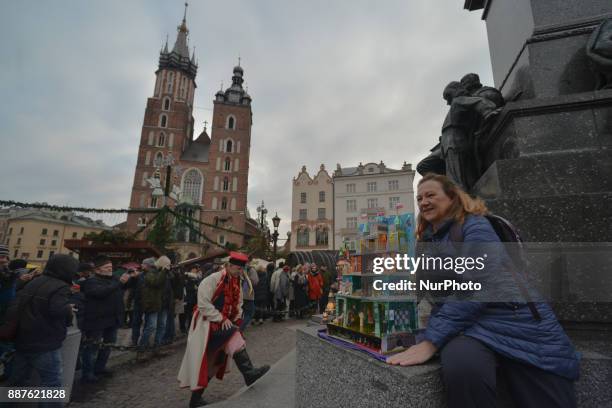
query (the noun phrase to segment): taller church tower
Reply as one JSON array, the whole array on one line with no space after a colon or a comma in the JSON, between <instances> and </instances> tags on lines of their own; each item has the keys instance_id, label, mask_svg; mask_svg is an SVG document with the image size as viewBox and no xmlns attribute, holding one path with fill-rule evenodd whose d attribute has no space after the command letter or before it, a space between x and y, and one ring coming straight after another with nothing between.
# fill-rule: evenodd
<instances>
[{"instance_id":1,"label":"taller church tower","mask_svg":"<svg viewBox=\"0 0 612 408\"><path fill-rule=\"evenodd\" d=\"M194 55L190 56L187 40L188 31L184 15L173 49L169 51L167 42L161 50L153 95L147 99L130 202L131 210L162 208L164 199L160 194L166 184L166 173L159 164L171 158L173 163L171 185L180 188L181 213L193 219L190 227L177 226L175 248L182 258L193 255L201 255L206 246L233 244L240 246L244 244L248 213L247 206L248 177L252 119L251 98L243 86L244 80L244 71L240 64L233 68L232 86L215 94L212 124L209 137L206 128L194 139L193 103L196 86L195 79L198 67ZM128 215L127 230L134 232L148 223L153 216L149 213L132 212ZM172 209L178 203L169 198L166 203ZM154 189L151 184L158 179L160 188Z\"/></svg>"},{"instance_id":2,"label":"taller church tower","mask_svg":"<svg viewBox=\"0 0 612 408\"><path fill-rule=\"evenodd\" d=\"M190 58L187 37L186 12L178 29L177 38L171 51L169 51L167 41L160 53L153 96L147 99L130 202L130 209L149 208L161 208L162 198L152 194L153 191L146 179L158 178L163 187L165 183L165 173L159 171L156 162L160 162L170 157L174 159L175 165L192 140L194 121L192 114L196 85L195 81L197 70L194 53ZM131 214L128 218L128 229L132 231L144 223L145 216Z\"/></svg>"}]
</instances>

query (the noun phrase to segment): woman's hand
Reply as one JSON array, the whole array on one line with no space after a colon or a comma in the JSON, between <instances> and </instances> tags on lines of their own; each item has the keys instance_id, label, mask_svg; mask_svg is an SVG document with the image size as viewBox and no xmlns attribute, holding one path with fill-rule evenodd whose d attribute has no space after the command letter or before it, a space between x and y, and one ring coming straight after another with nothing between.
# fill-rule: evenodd
<instances>
[{"instance_id":1,"label":"woman's hand","mask_svg":"<svg viewBox=\"0 0 612 408\"><path fill-rule=\"evenodd\" d=\"M225 319L222 323L222 329L224 330L228 330L232 328L233 324L229 319Z\"/></svg>"},{"instance_id":2,"label":"woman's hand","mask_svg":"<svg viewBox=\"0 0 612 408\"><path fill-rule=\"evenodd\" d=\"M421 364L429 360L434 355L437 350L436 346L429 341L425 340L418 344L413 346L402 352L387 358L387 363L393 365L408 366Z\"/></svg>"}]
</instances>

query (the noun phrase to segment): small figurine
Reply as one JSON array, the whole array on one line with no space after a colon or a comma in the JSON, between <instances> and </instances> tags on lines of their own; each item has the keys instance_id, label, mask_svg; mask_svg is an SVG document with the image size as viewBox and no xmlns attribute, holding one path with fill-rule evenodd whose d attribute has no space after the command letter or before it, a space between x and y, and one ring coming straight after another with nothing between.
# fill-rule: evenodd
<instances>
[{"instance_id":1,"label":"small figurine","mask_svg":"<svg viewBox=\"0 0 612 408\"><path fill-rule=\"evenodd\" d=\"M359 319L359 329L362 333L364 330L364 318L365 316L362 310L358 313Z\"/></svg>"}]
</instances>

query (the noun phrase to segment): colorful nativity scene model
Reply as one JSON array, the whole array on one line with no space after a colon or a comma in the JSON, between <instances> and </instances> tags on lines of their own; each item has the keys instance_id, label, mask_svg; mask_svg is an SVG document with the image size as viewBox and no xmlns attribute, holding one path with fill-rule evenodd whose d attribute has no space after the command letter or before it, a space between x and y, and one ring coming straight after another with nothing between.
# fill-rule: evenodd
<instances>
[{"instance_id":1,"label":"colorful nativity scene model","mask_svg":"<svg viewBox=\"0 0 612 408\"><path fill-rule=\"evenodd\" d=\"M393 257L397 254L414 256L414 222L413 213L389 216L378 216L359 225L359 234L354 243L355 253L350 255L346 241L337 265L339 289L335 296L335 318L327 324L327 333L320 337L350 342L352 347L383 355L401 350L414 344L419 324L416 295L413 291L383 290L381 282L392 283L415 279L409 272L386 270L381 274L373 274L373 262L376 257Z\"/></svg>"}]
</instances>

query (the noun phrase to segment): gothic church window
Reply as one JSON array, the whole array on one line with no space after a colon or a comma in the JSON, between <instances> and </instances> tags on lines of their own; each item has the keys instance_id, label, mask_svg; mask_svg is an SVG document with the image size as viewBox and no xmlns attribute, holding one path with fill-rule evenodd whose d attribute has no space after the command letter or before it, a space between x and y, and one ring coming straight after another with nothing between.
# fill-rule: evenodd
<instances>
[{"instance_id":1,"label":"gothic church window","mask_svg":"<svg viewBox=\"0 0 612 408\"><path fill-rule=\"evenodd\" d=\"M228 140L226 143L226 152L230 153L232 152L233 144L231 140Z\"/></svg>"},{"instance_id":2,"label":"gothic church window","mask_svg":"<svg viewBox=\"0 0 612 408\"><path fill-rule=\"evenodd\" d=\"M166 138L165 134L162 131L159 135L158 142L158 147L163 147L165 146Z\"/></svg>"},{"instance_id":3,"label":"gothic church window","mask_svg":"<svg viewBox=\"0 0 612 408\"><path fill-rule=\"evenodd\" d=\"M168 111L170 108L170 98L166 97L167 98L164 98L163 106L163 110Z\"/></svg>"},{"instance_id":4,"label":"gothic church window","mask_svg":"<svg viewBox=\"0 0 612 408\"><path fill-rule=\"evenodd\" d=\"M168 74L167 85L167 91L168 93L172 93L173 89L174 74L175 73L171 72Z\"/></svg>"},{"instance_id":5,"label":"gothic church window","mask_svg":"<svg viewBox=\"0 0 612 408\"><path fill-rule=\"evenodd\" d=\"M227 120L227 124L226 128L231 130L235 130L236 126L236 122L235 118L231 115L229 115Z\"/></svg>"},{"instance_id":6,"label":"gothic church window","mask_svg":"<svg viewBox=\"0 0 612 408\"><path fill-rule=\"evenodd\" d=\"M160 119L159 126L163 128L167 127L167 115L163 114L160 117Z\"/></svg>"},{"instance_id":7,"label":"gothic church window","mask_svg":"<svg viewBox=\"0 0 612 408\"><path fill-rule=\"evenodd\" d=\"M223 191L229 191L229 181L228 177L225 177L223 180Z\"/></svg>"},{"instance_id":8,"label":"gothic church window","mask_svg":"<svg viewBox=\"0 0 612 408\"><path fill-rule=\"evenodd\" d=\"M182 189L184 198L188 198L193 204L200 204L200 199L202 187L202 177L200 173L195 169L191 169L185 173L183 181L183 187Z\"/></svg>"},{"instance_id":9,"label":"gothic church window","mask_svg":"<svg viewBox=\"0 0 612 408\"><path fill-rule=\"evenodd\" d=\"M223 210L227 210L227 198L225 197L223 197L221 201L221 209Z\"/></svg>"},{"instance_id":10,"label":"gothic church window","mask_svg":"<svg viewBox=\"0 0 612 408\"><path fill-rule=\"evenodd\" d=\"M226 158L225 161L224 170L226 171L230 171L231 166L231 162L230 158Z\"/></svg>"}]
</instances>

